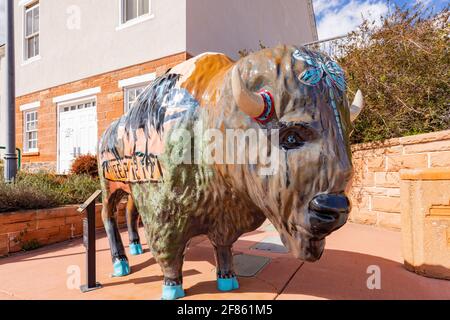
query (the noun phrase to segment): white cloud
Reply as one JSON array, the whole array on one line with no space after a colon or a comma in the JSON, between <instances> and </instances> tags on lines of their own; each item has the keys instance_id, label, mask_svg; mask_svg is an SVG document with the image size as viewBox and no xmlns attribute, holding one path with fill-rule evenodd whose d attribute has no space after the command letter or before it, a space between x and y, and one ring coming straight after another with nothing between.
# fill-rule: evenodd
<instances>
[{"instance_id":1,"label":"white cloud","mask_svg":"<svg viewBox=\"0 0 450 320\"><path fill-rule=\"evenodd\" d=\"M7 0L0 0L0 45L4 43L5 43L5 28L6 30L5 21L6 20L5 13L5 1Z\"/></svg>"},{"instance_id":2,"label":"white cloud","mask_svg":"<svg viewBox=\"0 0 450 320\"><path fill-rule=\"evenodd\" d=\"M340 0L314 0L313 2L314 10L316 15L320 16L323 12L335 7L338 7L342 1Z\"/></svg>"},{"instance_id":3,"label":"white cloud","mask_svg":"<svg viewBox=\"0 0 450 320\"><path fill-rule=\"evenodd\" d=\"M317 24L319 39L324 39L345 34L357 28L363 20L363 17L379 21L381 16L388 13L388 8L387 1L381 0L352 0L348 1L338 0L337 1L331 0L314 0L314 6L318 19L318 24Z\"/></svg>"},{"instance_id":4,"label":"white cloud","mask_svg":"<svg viewBox=\"0 0 450 320\"><path fill-rule=\"evenodd\" d=\"M416 0L416 2L415 0L416 4L421 4L425 7L429 6L432 1L433 0Z\"/></svg>"}]
</instances>

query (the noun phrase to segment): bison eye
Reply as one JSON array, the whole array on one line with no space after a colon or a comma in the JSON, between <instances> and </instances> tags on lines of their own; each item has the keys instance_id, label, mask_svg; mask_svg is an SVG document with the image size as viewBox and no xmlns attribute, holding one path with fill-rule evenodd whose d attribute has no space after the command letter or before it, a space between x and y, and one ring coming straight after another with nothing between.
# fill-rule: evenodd
<instances>
[{"instance_id":1,"label":"bison eye","mask_svg":"<svg viewBox=\"0 0 450 320\"><path fill-rule=\"evenodd\" d=\"M304 126L294 125L295 126L285 127L280 130L280 145L284 150L288 150L297 149L303 146L307 142L313 140L315 136L314 132L311 129Z\"/></svg>"},{"instance_id":2,"label":"bison eye","mask_svg":"<svg viewBox=\"0 0 450 320\"><path fill-rule=\"evenodd\" d=\"M288 150L299 148L304 145L304 141L296 132L292 131L286 133L280 137L280 144L283 149Z\"/></svg>"}]
</instances>

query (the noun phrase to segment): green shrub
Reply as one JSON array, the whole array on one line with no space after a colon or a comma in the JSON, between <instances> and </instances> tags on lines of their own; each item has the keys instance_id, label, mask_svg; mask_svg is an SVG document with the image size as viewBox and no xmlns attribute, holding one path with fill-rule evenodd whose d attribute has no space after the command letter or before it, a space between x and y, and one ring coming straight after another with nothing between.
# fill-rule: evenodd
<instances>
[{"instance_id":1,"label":"green shrub","mask_svg":"<svg viewBox=\"0 0 450 320\"><path fill-rule=\"evenodd\" d=\"M61 193L60 203L67 204L82 203L90 197L96 190L100 189L100 184L98 178L93 178L88 175L70 175L64 183L62 183L59 189Z\"/></svg>"},{"instance_id":2,"label":"green shrub","mask_svg":"<svg viewBox=\"0 0 450 320\"><path fill-rule=\"evenodd\" d=\"M53 207L57 206L58 202L55 196L51 195L33 187L13 184L6 184L2 182L0 184L0 212L4 212L21 210L34 209L39 209Z\"/></svg>"},{"instance_id":3,"label":"green shrub","mask_svg":"<svg viewBox=\"0 0 450 320\"><path fill-rule=\"evenodd\" d=\"M81 204L96 190L100 188L99 180L88 175L77 175L61 176L44 172L33 174L21 172L18 175L14 184L7 184L0 181L0 212L15 211L20 210L48 208L72 204Z\"/></svg>"},{"instance_id":4,"label":"green shrub","mask_svg":"<svg viewBox=\"0 0 450 320\"><path fill-rule=\"evenodd\" d=\"M449 15L448 7L439 13L432 13L417 4L413 9L398 8L382 19L381 27L367 20L338 48L344 52L339 61L346 72L350 92L355 92L359 88L363 91L367 106L355 123L355 129L352 136L352 143L377 141L397 137L450 129L450 51L449 40L450 28L448 23Z\"/></svg>"},{"instance_id":5,"label":"green shrub","mask_svg":"<svg viewBox=\"0 0 450 320\"><path fill-rule=\"evenodd\" d=\"M42 246L37 239L31 239L33 240L24 241L21 246L23 251L30 251L35 250L42 247Z\"/></svg>"}]
</instances>

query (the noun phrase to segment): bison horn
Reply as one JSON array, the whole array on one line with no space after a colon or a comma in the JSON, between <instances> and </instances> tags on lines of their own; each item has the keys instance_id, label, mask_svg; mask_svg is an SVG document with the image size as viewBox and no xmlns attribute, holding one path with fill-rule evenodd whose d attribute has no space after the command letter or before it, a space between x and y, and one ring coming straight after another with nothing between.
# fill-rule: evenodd
<instances>
[{"instance_id":1,"label":"bison horn","mask_svg":"<svg viewBox=\"0 0 450 320\"><path fill-rule=\"evenodd\" d=\"M263 99L261 95L252 92L247 89L243 81L239 70L237 66L235 66L232 71L231 83L232 87L232 91L235 102L239 108L241 110L249 116L253 118L260 116L263 112L265 108L265 104Z\"/></svg>"},{"instance_id":2,"label":"bison horn","mask_svg":"<svg viewBox=\"0 0 450 320\"><path fill-rule=\"evenodd\" d=\"M351 122L353 122L358 116L364 107L364 99L361 90L358 90L356 94L353 102L350 108L350 114Z\"/></svg>"}]
</instances>

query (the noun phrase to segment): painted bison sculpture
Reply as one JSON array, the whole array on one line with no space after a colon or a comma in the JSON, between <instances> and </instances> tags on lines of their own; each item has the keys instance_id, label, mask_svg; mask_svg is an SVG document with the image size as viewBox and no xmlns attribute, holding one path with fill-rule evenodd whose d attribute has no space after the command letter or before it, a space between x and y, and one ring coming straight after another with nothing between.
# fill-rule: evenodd
<instances>
[{"instance_id":1,"label":"painted bison sculpture","mask_svg":"<svg viewBox=\"0 0 450 320\"><path fill-rule=\"evenodd\" d=\"M182 268L185 250L191 238L202 234L207 235L215 250L218 289L224 291L237 289L239 285L233 269L232 245L242 234L255 230L268 218L279 233L284 244L296 258L314 262L324 253L325 237L345 224L350 210L350 203L344 192L349 186L353 173L349 143L352 122L361 110L363 102L359 91L352 106L347 103L344 73L338 64L325 55L303 47L279 46L251 54L235 62L223 54L206 53L179 64L155 80L145 89L129 112L109 126L101 138L98 152L103 198L102 216L110 243L114 271L113 275L122 276L129 273L130 269L115 219L116 206L124 196L129 195L127 212L131 254L141 254L142 249L137 231L137 215L141 215L148 244L164 275L162 299L177 299L185 295L182 285Z\"/></svg>"}]
</instances>

